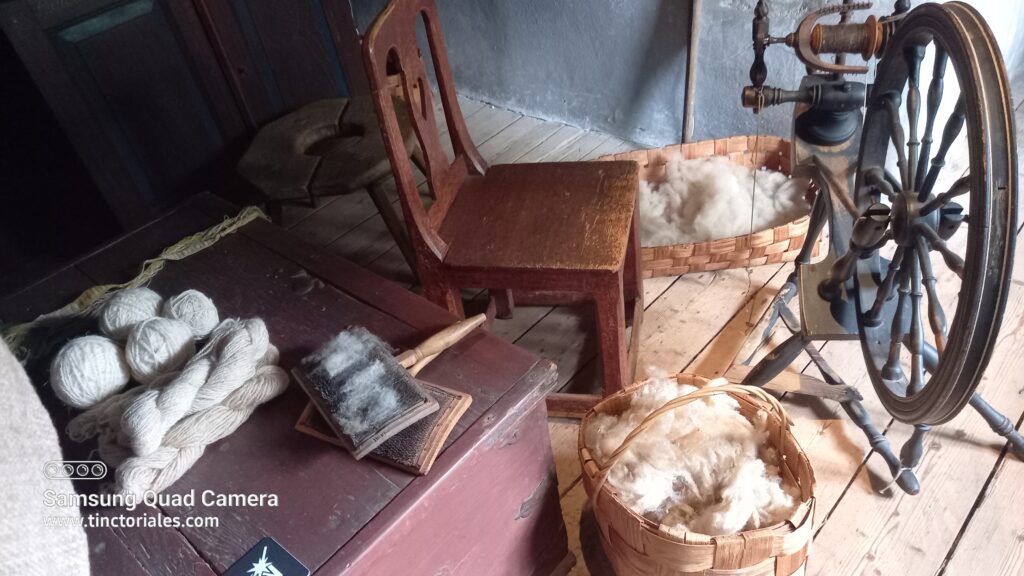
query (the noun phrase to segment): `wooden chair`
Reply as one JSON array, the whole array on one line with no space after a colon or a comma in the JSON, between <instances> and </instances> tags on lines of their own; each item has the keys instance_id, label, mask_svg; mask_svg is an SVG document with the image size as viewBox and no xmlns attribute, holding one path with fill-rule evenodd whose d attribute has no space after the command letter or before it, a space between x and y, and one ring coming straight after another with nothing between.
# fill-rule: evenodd
<instances>
[{"instance_id":1,"label":"wooden chair","mask_svg":"<svg viewBox=\"0 0 1024 576\"><path fill-rule=\"evenodd\" d=\"M635 318L633 334L638 334L643 308L637 218L638 165L632 161L519 164L488 167L471 141L457 100L434 0L392 0L377 18L364 39L364 60L377 112L417 260L419 276L427 298L459 316L464 316L460 287L488 287L498 303L499 316L511 314L512 290L581 295L595 304L605 395L633 382L638 336L626 347L627 320ZM419 195L387 81L389 65L399 73L406 102L419 102L409 113L424 157L427 180L434 201L428 209ZM417 43L416 23L422 15L454 156L450 162L442 146L434 114L432 91Z\"/></svg>"}]
</instances>

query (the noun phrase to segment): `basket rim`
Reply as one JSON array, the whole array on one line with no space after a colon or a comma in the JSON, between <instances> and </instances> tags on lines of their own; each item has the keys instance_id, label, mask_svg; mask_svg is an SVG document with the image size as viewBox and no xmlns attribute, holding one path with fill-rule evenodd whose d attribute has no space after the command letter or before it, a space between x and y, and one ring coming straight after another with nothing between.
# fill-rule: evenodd
<instances>
[{"instance_id":1,"label":"basket rim","mask_svg":"<svg viewBox=\"0 0 1024 576\"><path fill-rule=\"evenodd\" d=\"M741 535L774 535L783 536L797 532L809 522L813 522L816 499L814 492L816 482L808 459L808 467L811 471L810 485L806 487L809 496L800 503L788 517L774 524L732 534L720 535L711 535L698 532L683 532L684 536L677 536L660 529L660 523L656 523L638 513L622 501L617 491L606 481L602 487L600 496L593 500L599 504L602 496L610 498L613 503L623 510L645 530L662 539L685 545L701 545L691 535L707 544L712 544L718 539L731 539ZM580 460L582 475L587 479L583 483L588 496L593 497L590 491L595 478L588 470L587 462L597 466L597 461L585 443L584 437L586 426L593 416L600 412L600 408L607 405L614 399L632 395L652 382L663 378L651 377L635 383L611 395L605 397L586 412L581 420L578 438L578 456ZM670 376L676 378L677 382L703 387L713 379L695 374L682 372ZM758 407L759 403L749 398L728 393L730 397ZM806 453L791 432L789 438L806 460Z\"/></svg>"}]
</instances>

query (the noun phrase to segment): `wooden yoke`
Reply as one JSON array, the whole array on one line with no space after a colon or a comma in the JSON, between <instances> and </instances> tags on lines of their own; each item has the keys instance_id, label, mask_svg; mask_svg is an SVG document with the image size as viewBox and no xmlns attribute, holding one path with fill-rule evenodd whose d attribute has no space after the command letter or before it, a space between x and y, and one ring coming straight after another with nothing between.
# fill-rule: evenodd
<instances>
[{"instance_id":1,"label":"wooden yoke","mask_svg":"<svg viewBox=\"0 0 1024 576\"><path fill-rule=\"evenodd\" d=\"M429 274L440 265L447 252L448 244L439 234L440 228L466 177L471 174L482 175L487 167L468 134L455 92L443 39L437 18L435 0L392 0L374 22L364 40L364 55L365 65L386 148L391 161L406 221L412 239L417 248L418 263L422 273ZM428 210L420 198L407 152L402 141L393 101L387 82L389 64L397 67L406 103L410 106L410 117L424 155L427 181L435 202ZM422 15L447 125L454 152L454 160L449 164L442 144L434 115L433 94L416 38L416 19Z\"/></svg>"}]
</instances>

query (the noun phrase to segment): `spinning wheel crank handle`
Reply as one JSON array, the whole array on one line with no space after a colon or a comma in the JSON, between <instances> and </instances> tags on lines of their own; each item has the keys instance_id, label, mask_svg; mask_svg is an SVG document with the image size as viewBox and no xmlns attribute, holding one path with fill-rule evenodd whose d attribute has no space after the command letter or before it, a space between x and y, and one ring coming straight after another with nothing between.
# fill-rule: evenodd
<instances>
[{"instance_id":1,"label":"spinning wheel crank handle","mask_svg":"<svg viewBox=\"0 0 1024 576\"><path fill-rule=\"evenodd\" d=\"M994 432L1007 440L1010 444L1011 451L1019 458L1024 460L1024 436L1016 430L1012 421L993 407L976 392L969 401L969 405L979 413ZM929 343L925 342L922 349L925 369L933 375L937 369L939 356L934 346Z\"/></svg>"},{"instance_id":2,"label":"spinning wheel crank handle","mask_svg":"<svg viewBox=\"0 0 1024 576\"><path fill-rule=\"evenodd\" d=\"M858 259L864 257L877 248L880 243L886 239L886 231L889 225L890 207L880 203L871 206L855 221L849 244L849 249L833 264L829 278L821 282L818 288L819 296L828 301L832 301L840 296L840 288L853 274Z\"/></svg>"},{"instance_id":3,"label":"spinning wheel crank handle","mask_svg":"<svg viewBox=\"0 0 1024 576\"><path fill-rule=\"evenodd\" d=\"M881 456L886 463L898 486L907 494L916 495L920 490L920 484L913 470L904 467L900 459L896 456L888 439L873 425L867 412L862 403L858 401L848 401L841 404L848 417L864 432L872 449Z\"/></svg>"}]
</instances>

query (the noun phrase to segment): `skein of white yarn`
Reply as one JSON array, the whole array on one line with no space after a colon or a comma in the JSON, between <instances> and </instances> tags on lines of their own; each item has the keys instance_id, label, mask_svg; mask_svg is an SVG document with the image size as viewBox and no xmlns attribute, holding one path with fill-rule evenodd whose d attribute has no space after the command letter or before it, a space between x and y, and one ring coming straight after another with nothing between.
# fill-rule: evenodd
<instances>
[{"instance_id":1,"label":"skein of white yarn","mask_svg":"<svg viewBox=\"0 0 1024 576\"><path fill-rule=\"evenodd\" d=\"M169 429L184 417L220 403L225 397L254 376L269 348L269 337L262 319L251 319L242 321L230 319L221 323L214 331L206 346L188 362L177 377L160 389L148 389L140 394L125 411L121 421L121 430L128 436L135 455L146 456L157 450Z\"/></svg>"},{"instance_id":2,"label":"skein of white yarn","mask_svg":"<svg viewBox=\"0 0 1024 576\"><path fill-rule=\"evenodd\" d=\"M122 351L116 343L106 337L94 335L73 339L63 346L52 362L50 372L50 383L57 397L70 406L81 409L87 409L117 393L126 386L130 378L129 368Z\"/></svg>"},{"instance_id":3,"label":"skein of white yarn","mask_svg":"<svg viewBox=\"0 0 1024 576\"><path fill-rule=\"evenodd\" d=\"M126 346L125 355L133 377L140 383L147 384L153 381L157 376L176 370L195 354L195 345L191 329L182 321L167 318L155 317L140 321L130 333Z\"/></svg>"},{"instance_id":4,"label":"skein of white yarn","mask_svg":"<svg viewBox=\"0 0 1024 576\"><path fill-rule=\"evenodd\" d=\"M200 291L190 289L169 298L163 303L162 315L167 318L177 319L188 325L196 339L202 339L209 335L219 322L219 317L217 309L212 300Z\"/></svg>"},{"instance_id":5,"label":"skein of white yarn","mask_svg":"<svg viewBox=\"0 0 1024 576\"><path fill-rule=\"evenodd\" d=\"M220 403L187 417L176 424L168 431L160 447L148 455L128 458L117 469L118 492L139 495L149 490L159 493L178 479L203 455L206 446L231 434L248 419L256 407L280 395L288 387L288 374L278 366L264 365L243 385L226 396Z\"/></svg>"},{"instance_id":6,"label":"skein of white yarn","mask_svg":"<svg viewBox=\"0 0 1024 576\"><path fill-rule=\"evenodd\" d=\"M124 341L136 325L144 320L158 316L160 311L163 300L161 296L151 289L142 287L124 289L114 294L107 302L102 309L99 320L99 325L102 332L109 337L116 340Z\"/></svg>"}]
</instances>

